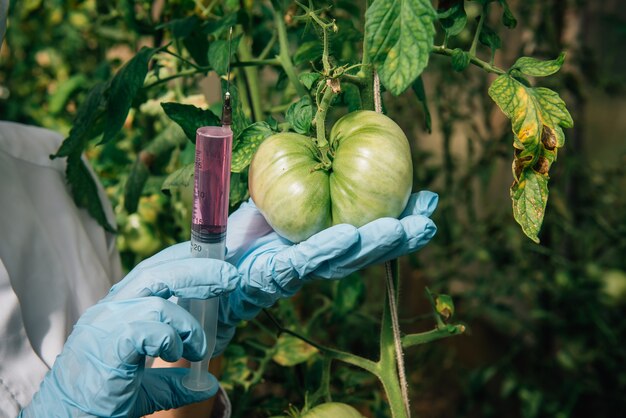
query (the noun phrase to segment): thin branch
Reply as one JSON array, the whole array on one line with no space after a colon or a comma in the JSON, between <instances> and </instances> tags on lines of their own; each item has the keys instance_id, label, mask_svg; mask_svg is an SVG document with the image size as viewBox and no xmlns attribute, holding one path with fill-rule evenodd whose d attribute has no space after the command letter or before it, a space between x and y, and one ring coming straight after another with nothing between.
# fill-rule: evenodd
<instances>
[{"instance_id":1,"label":"thin branch","mask_svg":"<svg viewBox=\"0 0 626 418\"><path fill-rule=\"evenodd\" d=\"M501 75L502 74L506 74L506 71L502 69L480 59L475 56L470 56L470 62L475 65L490 73ZM449 56L451 57L453 53L453 50L445 47L446 46L434 46L431 52L435 54Z\"/></svg>"},{"instance_id":2,"label":"thin branch","mask_svg":"<svg viewBox=\"0 0 626 418\"><path fill-rule=\"evenodd\" d=\"M281 333L285 333L297 338L318 349L322 354L334 359L359 367L371 373L380 378L380 372L378 364L368 359L346 352L323 346L296 332L283 327L280 323L268 310L264 309L263 311L278 329L279 334Z\"/></svg>"}]
</instances>

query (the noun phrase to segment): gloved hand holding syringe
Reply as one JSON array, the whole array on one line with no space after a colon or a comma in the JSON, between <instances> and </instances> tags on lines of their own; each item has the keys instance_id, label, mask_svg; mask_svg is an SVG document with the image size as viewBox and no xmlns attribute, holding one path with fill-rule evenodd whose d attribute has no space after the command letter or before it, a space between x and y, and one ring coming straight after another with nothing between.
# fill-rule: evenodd
<instances>
[{"instance_id":1,"label":"gloved hand holding syringe","mask_svg":"<svg viewBox=\"0 0 626 418\"><path fill-rule=\"evenodd\" d=\"M226 236L229 202L230 176L232 145L232 113L229 89L230 69L229 65L227 87L222 112L222 127L208 126L199 128L196 133L196 142L193 208L191 232L191 253L193 257L210 258L224 260L226 252ZM218 298L210 299L189 299L189 311L200 323L204 329L207 341L207 353L202 361L191 363L189 375L182 382L188 389L202 391L209 390L214 382L208 375L208 364L215 348L219 302ZM230 36L229 38L229 58L230 56Z\"/></svg>"}]
</instances>

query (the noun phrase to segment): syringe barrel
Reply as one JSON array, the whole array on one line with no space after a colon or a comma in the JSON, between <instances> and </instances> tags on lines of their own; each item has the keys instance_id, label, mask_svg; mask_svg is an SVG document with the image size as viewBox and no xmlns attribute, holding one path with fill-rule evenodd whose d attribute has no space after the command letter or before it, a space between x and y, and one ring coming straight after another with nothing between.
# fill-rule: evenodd
<instances>
[{"instance_id":1,"label":"syringe barrel","mask_svg":"<svg viewBox=\"0 0 626 418\"><path fill-rule=\"evenodd\" d=\"M224 260L226 251L225 244L229 202L230 174L232 143L232 130L227 127L201 127L196 132L196 152L194 182L194 198L191 234L191 256ZM210 389L212 383L207 374L209 361L214 351L216 340L219 300L215 298L210 300L189 299L189 311L203 326L207 340L207 354L201 362L192 362L190 372L183 382L187 388L200 391Z\"/></svg>"},{"instance_id":2,"label":"syringe barrel","mask_svg":"<svg viewBox=\"0 0 626 418\"><path fill-rule=\"evenodd\" d=\"M196 135L196 150L194 188L194 202L192 220L192 236L199 242L219 242L225 238L229 204L230 175L232 144L232 133L231 128L208 126L199 128Z\"/></svg>"}]
</instances>

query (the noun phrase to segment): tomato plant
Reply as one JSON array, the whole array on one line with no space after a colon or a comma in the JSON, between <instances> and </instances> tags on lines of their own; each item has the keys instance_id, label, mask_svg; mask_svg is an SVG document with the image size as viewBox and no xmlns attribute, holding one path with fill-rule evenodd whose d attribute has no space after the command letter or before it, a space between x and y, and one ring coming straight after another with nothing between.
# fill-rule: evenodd
<instances>
[{"instance_id":1,"label":"tomato plant","mask_svg":"<svg viewBox=\"0 0 626 418\"><path fill-rule=\"evenodd\" d=\"M341 223L348 223L359 227L375 219L383 217L398 217L406 205L412 186L412 164L408 140L399 126L385 115L371 111L356 111L343 117L336 122L330 133L328 155L322 156L324 149L315 145L313 138L293 133L280 133L267 138L258 149L250 165L249 176L250 194L259 209L277 232L294 242L298 242L329 226Z\"/></svg>"},{"instance_id":2,"label":"tomato plant","mask_svg":"<svg viewBox=\"0 0 626 418\"><path fill-rule=\"evenodd\" d=\"M623 307L616 285L624 272L623 158L617 151L591 164L602 138L619 134L619 119L569 131L572 120L559 94L572 108L575 121L593 120L586 112L611 114L615 98L594 99L590 87L619 91L619 68L612 71L610 35L587 51L603 51L590 57L571 40L577 17L593 8L582 2L550 2L464 1L378 0L367 2L326 1L300 2L201 1L179 0L164 3L145 0L53 2L13 2L8 37L0 64L0 112L6 118L49 127L67 134L68 177L77 199L96 217L102 215L78 154L85 149L116 209L119 247L128 268L157 248L189 238L189 172L184 169L193 159L193 132L198 124L219 124L220 86L230 57L236 117L231 208L248 197L249 163L258 148L268 146L275 135L308 138L322 173L332 158L332 129L336 120L355 111L376 109L375 77L379 76L381 110L404 129L412 151L414 189L428 188L440 193L441 202L435 216L440 233L424 253L403 259L402 329L406 334L427 333L424 343L460 330L441 296L433 304L434 328L412 319L425 317L424 307L408 296L420 293L425 282L461 302L455 313L478 330L468 339L414 348L405 344L409 383L418 383L421 390L410 390L413 412L446 404L447 416L511 414L510 405L520 405L523 417L567 415L581 398L596 415L611 409L624 390L624 374L610 375L625 358L619 342L624 340L618 307ZM387 333L380 339L371 332L380 326L381 296L386 292L377 267L337 283L310 283L306 296L271 309L281 326L263 317L242 326L229 354L226 378L238 418L281 413L287 403L301 404L308 394L312 405L332 399L358 406L367 416L402 414L398 385L387 393L399 367L387 360L388 375L379 380L380 370L356 357L338 357L335 347L368 359L379 359L381 342L393 341ZM452 358L456 345L463 344L460 357L469 356L481 335L490 356L494 339L503 338L508 348L481 362ZM287 333L295 330L310 341L326 343L318 349ZM232 57L228 56L227 31L234 26ZM593 145L580 147L584 132L593 132ZM328 161L324 162L320 151L328 135ZM541 235L541 246L523 240L524 233L536 241ZM145 204L160 196L158 209ZM614 8L606 2L593 7L604 10ZM163 179L172 196L161 194ZM568 152L554 163L562 145ZM389 316L383 316L382 328L389 328ZM486 322L491 334L479 332ZM606 162L618 158L617 168Z\"/></svg>"},{"instance_id":3,"label":"tomato plant","mask_svg":"<svg viewBox=\"0 0 626 418\"><path fill-rule=\"evenodd\" d=\"M347 222L359 225L379 216L398 216L405 206L413 181L410 149L403 131L383 115L382 88L397 97L411 87L427 108L421 76L432 53L450 57L454 70L464 71L471 63L497 76L488 93L512 121L514 157L512 195L514 216L528 236L536 241L546 208L548 172L564 142L563 128L572 126L572 120L557 92L532 86L526 76L543 77L560 70L564 56L548 62L522 56L508 71L493 65L493 56L500 40L484 23L492 0L480 0L482 11L469 50L448 48L447 42L462 30L467 21L463 2L444 2L438 13L445 36L443 45L434 45L437 14L428 0L376 0L365 10L360 61L343 58L332 46L334 38L341 39L342 29L325 9L316 9L312 1L290 7L280 0L261 6L262 12L271 14L276 31L256 59L252 54L251 22L244 24L228 2L218 9L216 19L205 19L213 12L214 2L177 18L163 13L159 24L153 23L151 14L134 9L129 15L133 24L156 36L153 46L143 48L108 81L95 85L77 112L75 127L54 157L68 157L67 173L77 202L86 205L91 214L103 221L102 209L93 201L93 185L84 181L84 165L79 155L92 137L102 135L101 143L111 143L128 121L130 110L154 88L159 89L169 81L212 71L223 78L232 58L224 36L227 29L234 26L240 69L232 86L234 144L233 148L231 201L235 204L247 196L245 174L249 170L250 192L272 226L296 242L336 222ZM402 349L436 339L463 333L463 325L447 323L451 316L438 313L431 297L436 326L430 332L401 336L396 303L398 282L397 262L386 264L387 292L382 318L378 362L352 353L341 353L319 346L318 351L330 361L344 361L373 374L382 384L393 418L410 416L408 387ZM127 182L123 205L129 213L135 211L141 191L160 157L173 155L183 144L164 134L140 152ZM294 93L286 94L284 123L265 113L258 93L260 78L255 66L280 66ZM211 109L162 100L162 109L193 142L197 127L221 123ZM298 73L296 61L302 58L290 55L286 24L303 22L319 34L321 49L312 47L312 71ZM183 194L191 179L190 164L169 174L163 188ZM330 108L342 99L353 112L336 121L327 140L326 124ZM488 63L477 56L478 41L490 47L492 60ZM516 24L505 1L501 1L505 27ZM338 42L353 44L362 38L359 34ZM242 9L253 17L255 5L247 3ZM274 59L267 57L277 41L279 47ZM317 397L328 396L328 386ZM163 42L167 34L174 42ZM316 135L308 137L313 127Z\"/></svg>"}]
</instances>

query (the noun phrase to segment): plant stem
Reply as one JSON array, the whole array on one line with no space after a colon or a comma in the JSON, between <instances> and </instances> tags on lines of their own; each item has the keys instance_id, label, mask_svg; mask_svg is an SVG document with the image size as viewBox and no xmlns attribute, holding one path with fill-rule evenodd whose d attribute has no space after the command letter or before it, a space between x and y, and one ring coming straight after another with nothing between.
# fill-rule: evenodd
<instances>
[{"instance_id":1,"label":"plant stem","mask_svg":"<svg viewBox=\"0 0 626 418\"><path fill-rule=\"evenodd\" d=\"M371 59L367 45L367 25L363 29L364 33L363 50L362 55L361 68L357 75L363 82L358 85L361 98L362 107L367 110L374 110L375 106L374 103L373 80L373 75L374 69L371 63ZM369 1L366 1L366 11L369 6ZM349 77L347 81L350 81Z\"/></svg>"},{"instance_id":2,"label":"plant stem","mask_svg":"<svg viewBox=\"0 0 626 418\"><path fill-rule=\"evenodd\" d=\"M315 405L320 398L325 402L331 402L332 400L330 389L330 383L331 367L332 359L325 357L322 360L322 374L320 380L320 385L318 389L309 397L308 401L310 402L309 405Z\"/></svg>"},{"instance_id":3,"label":"plant stem","mask_svg":"<svg viewBox=\"0 0 626 418\"><path fill-rule=\"evenodd\" d=\"M367 27L368 26L364 25L363 32L364 34L363 39L363 43L362 60L361 62L363 67L367 67L371 64L370 59L369 51L367 47L367 39L368 35L367 31ZM366 13L369 6L370 1L366 0ZM366 22L366 19L364 15L363 20L363 22Z\"/></svg>"},{"instance_id":4,"label":"plant stem","mask_svg":"<svg viewBox=\"0 0 626 418\"><path fill-rule=\"evenodd\" d=\"M329 144L326 138L325 125L325 121L327 113L330 107L331 102L335 94L330 86L326 86L324 92L323 96L319 104L318 109L315 116L315 123L317 132L316 141L317 146L322 150L329 148Z\"/></svg>"},{"instance_id":5,"label":"plant stem","mask_svg":"<svg viewBox=\"0 0 626 418\"><path fill-rule=\"evenodd\" d=\"M483 7L483 8L474 37L470 48L469 53L471 57L475 57L480 34L481 33L488 10L488 4L490 3L486 2Z\"/></svg>"},{"instance_id":6,"label":"plant stem","mask_svg":"<svg viewBox=\"0 0 626 418\"><path fill-rule=\"evenodd\" d=\"M404 354L402 350L402 339L401 341L398 313L398 307L399 267L398 259L385 262L388 298L391 316L391 321L398 374L401 392L407 415L410 416L408 385L406 377L406 372L404 364ZM378 109L379 105L377 103L377 112L381 112Z\"/></svg>"},{"instance_id":7,"label":"plant stem","mask_svg":"<svg viewBox=\"0 0 626 418\"><path fill-rule=\"evenodd\" d=\"M392 315L389 294L387 293L384 304L380 335L380 358L378 365L381 371L380 379L388 399L393 418L408 418L407 410L403 400L402 391L398 377L398 370L396 360L396 347L395 349Z\"/></svg>"},{"instance_id":8,"label":"plant stem","mask_svg":"<svg viewBox=\"0 0 626 418\"><path fill-rule=\"evenodd\" d=\"M243 68L246 77L248 88L248 93L250 97L252 116L252 120L255 121L262 120L264 115L263 108L261 104L261 100L259 88L259 78L257 69L249 66ZM250 61L253 59L250 46L251 40L248 36L244 36L239 43L238 52L243 61Z\"/></svg>"},{"instance_id":9,"label":"plant stem","mask_svg":"<svg viewBox=\"0 0 626 418\"><path fill-rule=\"evenodd\" d=\"M162 52L166 53L173 56L177 58L181 61L185 63L198 70L202 70L202 67L188 60L177 53L173 51L171 51L167 49L163 49Z\"/></svg>"},{"instance_id":10,"label":"plant stem","mask_svg":"<svg viewBox=\"0 0 626 418\"><path fill-rule=\"evenodd\" d=\"M362 78L363 82L359 87L359 94L360 92L362 106L364 110L375 110L375 104L373 84L374 84L374 68L370 65L362 67L361 71L359 71L359 77Z\"/></svg>"},{"instance_id":11,"label":"plant stem","mask_svg":"<svg viewBox=\"0 0 626 418\"><path fill-rule=\"evenodd\" d=\"M278 35L280 50L278 57L277 57L291 83L293 84L296 89L297 93L301 98L307 95L307 91L298 78L291 59L287 37L286 27L281 13L275 9L274 12L274 19Z\"/></svg>"},{"instance_id":12,"label":"plant stem","mask_svg":"<svg viewBox=\"0 0 626 418\"><path fill-rule=\"evenodd\" d=\"M364 77L361 77L357 75L348 74L344 74L342 75L341 76L341 80L353 84L359 88L366 85L366 81Z\"/></svg>"},{"instance_id":13,"label":"plant stem","mask_svg":"<svg viewBox=\"0 0 626 418\"><path fill-rule=\"evenodd\" d=\"M207 71L201 71L192 68L193 69L184 70L170 76L165 77L161 79L155 81L143 87L144 89L148 89L153 87L181 77L189 76L201 73Z\"/></svg>"},{"instance_id":14,"label":"plant stem","mask_svg":"<svg viewBox=\"0 0 626 418\"><path fill-rule=\"evenodd\" d=\"M276 58L264 59L258 58L260 59L254 59L250 58L252 59L247 59L243 61L240 61L232 63L232 67L242 67L261 66L265 65L280 66L281 64L280 60Z\"/></svg>"},{"instance_id":15,"label":"plant stem","mask_svg":"<svg viewBox=\"0 0 626 418\"><path fill-rule=\"evenodd\" d=\"M416 334L411 334L407 335L402 338L402 346L405 348L428 343L441 339L462 334L465 330L465 326L461 325L444 325L444 328L438 328L428 331Z\"/></svg>"},{"instance_id":16,"label":"plant stem","mask_svg":"<svg viewBox=\"0 0 626 418\"><path fill-rule=\"evenodd\" d=\"M475 56L470 55L470 62L475 65L481 68L487 72L496 74L500 75L506 73L506 71L502 69L484 61L480 59ZM431 52L439 55L452 56L453 50L445 47L446 46L434 46Z\"/></svg>"},{"instance_id":17,"label":"plant stem","mask_svg":"<svg viewBox=\"0 0 626 418\"><path fill-rule=\"evenodd\" d=\"M250 102L249 96L246 94L241 94L241 92L248 92L247 85L244 77L236 77L235 81L237 88L240 93L238 96L243 109L246 116L251 117L252 115L252 108Z\"/></svg>"},{"instance_id":18,"label":"plant stem","mask_svg":"<svg viewBox=\"0 0 626 418\"><path fill-rule=\"evenodd\" d=\"M378 364L370 360L348 352L345 352L324 346L319 344L296 332L283 327L274 316L265 309L264 312L276 326L278 329L279 334L284 333L291 335L318 349L322 354L332 359L338 360L361 368L373 374L378 377L380 377L380 370Z\"/></svg>"},{"instance_id":19,"label":"plant stem","mask_svg":"<svg viewBox=\"0 0 626 418\"><path fill-rule=\"evenodd\" d=\"M275 31L270 39L270 40L264 48L263 50L257 58L261 60L266 59L274 45L277 39L277 35Z\"/></svg>"},{"instance_id":20,"label":"plant stem","mask_svg":"<svg viewBox=\"0 0 626 418\"><path fill-rule=\"evenodd\" d=\"M332 69L330 62L329 53L329 44L327 31L329 27L333 26L333 22L329 23L324 22L315 12L309 11L308 15L319 25L322 30L323 34L323 48L322 61L325 74L329 76Z\"/></svg>"}]
</instances>

